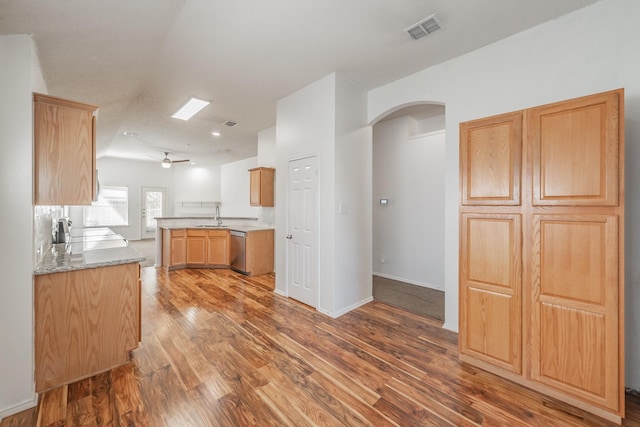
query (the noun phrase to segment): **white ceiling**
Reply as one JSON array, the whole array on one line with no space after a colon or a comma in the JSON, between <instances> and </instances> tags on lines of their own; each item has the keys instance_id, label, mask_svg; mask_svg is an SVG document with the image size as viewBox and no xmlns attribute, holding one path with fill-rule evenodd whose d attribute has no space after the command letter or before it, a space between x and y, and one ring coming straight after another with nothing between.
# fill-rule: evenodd
<instances>
[{"instance_id":1,"label":"white ceiling","mask_svg":"<svg viewBox=\"0 0 640 427\"><path fill-rule=\"evenodd\" d=\"M97 138L98 157L111 156L153 161L163 157L162 151L170 151L173 159L189 158L201 164L220 164L257 155L257 132L275 125L277 100L333 72L338 72L365 89L371 89L508 36L600 0L176 0L0 0L0 34L32 34L49 94L99 106ZM417 41L412 40L404 30L435 12L445 30ZM212 104L186 123L169 117L192 95L211 100ZM221 124L226 120L238 121L239 125L231 129ZM210 134L215 129L223 133L217 139ZM138 136L124 136L125 130Z\"/></svg>"}]
</instances>

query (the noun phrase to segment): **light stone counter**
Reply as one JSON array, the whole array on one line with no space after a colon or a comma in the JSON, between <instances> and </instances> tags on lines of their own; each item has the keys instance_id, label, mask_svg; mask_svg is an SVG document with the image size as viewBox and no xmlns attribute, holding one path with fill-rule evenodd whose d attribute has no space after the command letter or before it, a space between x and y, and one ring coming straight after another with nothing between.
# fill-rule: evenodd
<instances>
[{"instance_id":1,"label":"light stone counter","mask_svg":"<svg viewBox=\"0 0 640 427\"><path fill-rule=\"evenodd\" d=\"M253 225L232 225L226 226L204 225L174 225L170 226L161 226L160 229L211 229L222 230L239 231L246 232L275 229L271 226Z\"/></svg>"},{"instance_id":2,"label":"light stone counter","mask_svg":"<svg viewBox=\"0 0 640 427\"><path fill-rule=\"evenodd\" d=\"M95 229L73 230L71 234L71 241L67 243L56 244L46 253L41 261L34 270L34 275L54 273L132 263L143 261L147 259L134 249L128 246L127 241L119 235L107 228Z\"/></svg>"}]
</instances>

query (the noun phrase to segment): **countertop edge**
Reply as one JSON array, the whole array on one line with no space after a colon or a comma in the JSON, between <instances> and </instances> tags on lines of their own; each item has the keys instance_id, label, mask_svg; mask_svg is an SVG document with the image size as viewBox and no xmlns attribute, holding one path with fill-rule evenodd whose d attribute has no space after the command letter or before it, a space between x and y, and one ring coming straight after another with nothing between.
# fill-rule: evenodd
<instances>
[{"instance_id":1,"label":"countertop edge","mask_svg":"<svg viewBox=\"0 0 640 427\"><path fill-rule=\"evenodd\" d=\"M167 226L159 226L160 229L174 230L179 229L209 230L224 230L246 232L260 231L271 230L275 230L275 228L266 226L265 227L257 226L243 226L233 225L221 227L213 226L204 226L182 225L169 225Z\"/></svg>"},{"instance_id":2,"label":"countertop edge","mask_svg":"<svg viewBox=\"0 0 640 427\"><path fill-rule=\"evenodd\" d=\"M226 217L222 216L218 218L214 216L181 216L177 217L157 217L153 219L158 220L189 220L193 219L202 220L218 220L216 219L225 220L239 220L254 221L258 221L258 217Z\"/></svg>"},{"instance_id":3,"label":"countertop edge","mask_svg":"<svg viewBox=\"0 0 640 427\"><path fill-rule=\"evenodd\" d=\"M43 265L36 267L33 271L33 276L56 273L96 268L119 265L133 263L138 263L147 259L134 249L129 247L120 248L102 249L84 252L82 261L65 263L65 265Z\"/></svg>"}]
</instances>

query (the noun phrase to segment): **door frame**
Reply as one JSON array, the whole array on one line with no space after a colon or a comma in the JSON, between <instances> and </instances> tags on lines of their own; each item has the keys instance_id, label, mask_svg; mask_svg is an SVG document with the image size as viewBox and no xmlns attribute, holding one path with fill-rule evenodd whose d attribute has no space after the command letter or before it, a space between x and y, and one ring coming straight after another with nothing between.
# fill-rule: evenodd
<instances>
[{"instance_id":1,"label":"door frame","mask_svg":"<svg viewBox=\"0 0 640 427\"><path fill-rule=\"evenodd\" d=\"M287 168L286 183L285 225L285 237L289 232L290 222L289 211L290 201L289 197L290 185L289 166L291 162L297 161L309 158L315 158L316 164L315 197L315 216L316 220L314 226L314 231L316 236L315 245L316 270L315 277L317 286L316 293L316 307L312 307L317 310L320 304L321 287L320 282L320 249L321 245L320 226L321 221L320 214L320 178L321 174L320 169L320 156L315 153L311 153L305 155L289 158L286 161ZM289 292L289 265L290 261L289 244L285 240L285 246L284 251L285 255L284 260L285 286L284 292L285 296L290 297Z\"/></svg>"},{"instance_id":2,"label":"door frame","mask_svg":"<svg viewBox=\"0 0 640 427\"><path fill-rule=\"evenodd\" d=\"M167 200L166 202L167 188L165 187L151 187L143 186L141 188L140 219L140 233L141 239L152 238L156 238L156 229L152 232L146 232L146 204L145 193L152 191L158 191L163 193L162 204L162 211L163 215L166 214Z\"/></svg>"}]
</instances>

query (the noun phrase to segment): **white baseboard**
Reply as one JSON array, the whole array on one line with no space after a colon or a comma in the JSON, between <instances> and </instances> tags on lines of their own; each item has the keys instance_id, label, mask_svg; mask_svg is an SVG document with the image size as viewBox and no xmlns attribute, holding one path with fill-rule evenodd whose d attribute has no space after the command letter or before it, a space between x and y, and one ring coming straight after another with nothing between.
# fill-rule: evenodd
<instances>
[{"instance_id":1,"label":"white baseboard","mask_svg":"<svg viewBox=\"0 0 640 427\"><path fill-rule=\"evenodd\" d=\"M274 293L281 296L286 297L288 297L288 295L283 291L276 288L276 289L273 290Z\"/></svg>"},{"instance_id":2,"label":"white baseboard","mask_svg":"<svg viewBox=\"0 0 640 427\"><path fill-rule=\"evenodd\" d=\"M372 272L372 275L393 280L402 282L410 284L417 286L428 288L444 292L444 289L435 285L430 284L395 276L377 272Z\"/></svg>"},{"instance_id":3,"label":"white baseboard","mask_svg":"<svg viewBox=\"0 0 640 427\"><path fill-rule=\"evenodd\" d=\"M326 315L335 319L361 306L373 301L373 297L370 296L358 302L338 311L334 312L329 311L320 307L317 308L318 311Z\"/></svg>"},{"instance_id":4,"label":"white baseboard","mask_svg":"<svg viewBox=\"0 0 640 427\"><path fill-rule=\"evenodd\" d=\"M457 333L459 332L458 325L456 324L447 323L445 322L442 327L444 329Z\"/></svg>"},{"instance_id":5,"label":"white baseboard","mask_svg":"<svg viewBox=\"0 0 640 427\"><path fill-rule=\"evenodd\" d=\"M13 415L28 409L34 408L37 404L37 394L34 393L32 398L16 405L0 410L0 421L6 417Z\"/></svg>"}]
</instances>

